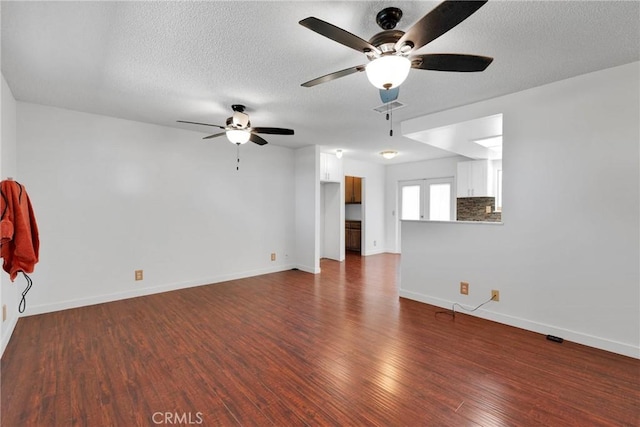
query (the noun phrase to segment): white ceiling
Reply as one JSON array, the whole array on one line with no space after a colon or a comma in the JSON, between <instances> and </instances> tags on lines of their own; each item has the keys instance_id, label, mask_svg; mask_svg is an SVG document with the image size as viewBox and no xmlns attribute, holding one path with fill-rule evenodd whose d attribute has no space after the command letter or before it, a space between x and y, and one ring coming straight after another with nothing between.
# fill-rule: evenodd
<instances>
[{"instance_id":1,"label":"white ceiling","mask_svg":"<svg viewBox=\"0 0 640 427\"><path fill-rule=\"evenodd\" d=\"M467 121L429 129L413 132L405 132L404 136L442 149L446 151L468 157L472 159L489 159L493 160L502 158L501 146L502 148L503 114L497 114L492 116L482 117ZM494 139L499 136L499 141L500 151L481 145L475 141Z\"/></svg>"},{"instance_id":2,"label":"white ceiling","mask_svg":"<svg viewBox=\"0 0 640 427\"><path fill-rule=\"evenodd\" d=\"M640 60L640 1L491 1L461 24L423 48L418 53L450 52L494 56L494 62L483 73L454 73L413 70L400 89L399 101L407 106L393 112L394 136L389 137L389 122L372 108L382 105L378 92L361 72L308 89L299 84L331 72L366 63L364 55L321 36L297 24L302 19L313 15L366 39L380 31L374 20L377 12L390 5L401 8L405 14L396 29L405 30L440 2L343 1L255 2L52 2L1 2L2 72L17 100L210 133L210 128L175 123L176 119L221 124L231 115L231 104L246 104L253 126L275 126L295 129L295 136L265 135L270 144L292 147L319 144L326 151L342 148L346 157L382 163L397 163L449 156L447 152L400 135L401 121L594 71ZM390 148L401 153L391 161L383 160L377 153ZM221 139L201 143L222 144Z\"/></svg>"}]
</instances>

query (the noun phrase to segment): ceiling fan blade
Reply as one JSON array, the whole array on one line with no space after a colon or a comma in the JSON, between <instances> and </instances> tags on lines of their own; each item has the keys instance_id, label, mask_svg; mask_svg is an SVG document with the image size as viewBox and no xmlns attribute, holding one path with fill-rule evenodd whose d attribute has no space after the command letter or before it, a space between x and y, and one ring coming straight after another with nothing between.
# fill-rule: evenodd
<instances>
[{"instance_id":1,"label":"ceiling fan blade","mask_svg":"<svg viewBox=\"0 0 640 427\"><path fill-rule=\"evenodd\" d=\"M381 53L377 48L367 41L334 25L314 17L309 17L299 21L299 24L330 39L360 52L375 52L379 54Z\"/></svg>"},{"instance_id":2,"label":"ceiling fan blade","mask_svg":"<svg viewBox=\"0 0 640 427\"><path fill-rule=\"evenodd\" d=\"M485 70L492 62L493 58L484 56L460 54L426 54L422 55L417 55L410 57L412 64L412 68L428 70L443 71L466 72L476 72Z\"/></svg>"},{"instance_id":3,"label":"ceiling fan blade","mask_svg":"<svg viewBox=\"0 0 640 427\"><path fill-rule=\"evenodd\" d=\"M222 132L222 133L215 134L204 137L203 139L210 139L225 135L226 135L226 132Z\"/></svg>"},{"instance_id":4,"label":"ceiling fan blade","mask_svg":"<svg viewBox=\"0 0 640 427\"><path fill-rule=\"evenodd\" d=\"M304 83L300 86L306 87L310 87L333 80L352 74L356 72L361 72L365 70L365 65L361 65L331 73Z\"/></svg>"},{"instance_id":5,"label":"ceiling fan blade","mask_svg":"<svg viewBox=\"0 0 640 427\"><path fill-rule=\"evenodd\" d=\"M293 135L295 130L282 128L266 127L254 127L253 129L252 127L252 132L257 133L267 134L284 135Z\"/></svg>"},{"instance_id":6,"label":"ceiling fan blade","mask_svg":"<svg viewBox=\"0 0 640 427\"><path fill-rule=\"evenodd\" d=\"M253 133L251 133L249 140L259 145L266 145L268 142L261 137Z\"/></svg>"},{"instance_id":7,"label":"ceiling fan blade","mask_svg":"<svg viewBox=\"0 0 640 427\"><path fill-rule=\"evenodd\" d=\"M192 124L208 126L217 127L221 129L225 129L225 127L223 126L210 124L195 122L186 121L178 120L177 122L181 123Z\"/></svg>"},{"instance_id":8,"label":"ceiling fan blade","mask_svg":"<svg viewBox=\"0 0 640 427\"><path fill-rule=\"evenodd\" d=\"M409 42L413 45L413 50L419 49L448 31L463 21L475 12L487 2L487 0L475 1L468 1L448 0L443 2L424 16L409 29L396 43L395 50L399 52L403 45Z\"/></svg>"}]
</instances>

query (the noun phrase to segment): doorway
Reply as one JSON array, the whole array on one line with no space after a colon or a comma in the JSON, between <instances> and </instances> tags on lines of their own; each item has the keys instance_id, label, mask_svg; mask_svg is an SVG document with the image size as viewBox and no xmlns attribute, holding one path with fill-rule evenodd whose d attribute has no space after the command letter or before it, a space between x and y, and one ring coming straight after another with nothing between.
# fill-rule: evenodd
<instances>
[{"instance_id":1,"label":"doorway","mask_svg":"<svg viewBox=\"0 0 640 427\"><path fill-rule=\"evenodd\" d=\"M362 254L363 229L363 221L364 217L363 206L363 178L354 176L345 176L345 232L345 250L351 253Z\"/></svg>"}]
</instances>

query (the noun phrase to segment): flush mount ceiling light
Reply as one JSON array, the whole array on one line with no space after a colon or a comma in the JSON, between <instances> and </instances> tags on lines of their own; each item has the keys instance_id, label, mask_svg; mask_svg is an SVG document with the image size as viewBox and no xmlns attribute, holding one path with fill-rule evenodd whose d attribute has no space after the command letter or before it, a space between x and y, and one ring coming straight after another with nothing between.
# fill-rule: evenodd
<instances>
[{"instance_id":1,"label":"flush mount ceiling light","mask_svg":"<svg viewBox=\"0 0 640 427\"><path fill-rule=\"evenodd\" d=\"M343 151L344 150L338 149L335 154L338 159L341 159L343 155Z\"/></svg>"},{"instance_id":2,"label":"flush mount ceiling light","mask_svg":"<svg viewBox=\"0 0 640 427\"><path fill-rule=\"evenodd\" d=\"M399 153L396 151L391 150L388 150L380 152L380 156L381 154L385 159L389 160L394 158Z\"/></svg>"}]
</instances>

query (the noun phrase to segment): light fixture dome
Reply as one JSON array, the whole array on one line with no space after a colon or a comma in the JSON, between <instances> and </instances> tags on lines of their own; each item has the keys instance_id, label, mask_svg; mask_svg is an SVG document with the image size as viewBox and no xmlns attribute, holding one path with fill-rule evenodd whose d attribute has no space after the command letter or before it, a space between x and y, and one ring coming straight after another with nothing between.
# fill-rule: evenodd
<instances>
[{"instance_id":1,"label":"light fixture dome","mask_svg":"<svg viewBox=\"0 0 640 427\"><path fill-rule=\"evenodd\" d=\"M380 152L380 156L381 154L385 159L389 160L394 158L398 153L399 152L391 150L388 150Z\"/></svg>"},{"instance_id":2,"label":"light fixture dome","mask_svg":"<svg viewBox=\"0 0 640 427\"><path fill-rule=\"evenodd\" d=\"M384 55L372 61L366 65L366 73L371 84L380 89L389 89L397 87L404 82L408 75L411 66L411 62L407 57L396 55Z\"/></svg>"},{"instance_id":3,"label":"light fixture dome","mask_svg":"<svg viewBox=\"0 0 640 427\"><path fill-rule=\"evenodd\" d=\"M335 153L336 157L339 159L341 159L343 155L343 150L339 149L337 149Z\"/></svg>"},{"instance_id":4,"label":"light fixture dome","mask_svg":"<svg viewBox=\"0 0 640 427\"><path fill-rule=\"evenodd\" d=\"M250 138L250 132L245 130L230 129L226 131L226 135L229 141L235 144L244 144L248 142Z\"/></svg>"}]
</instances>

